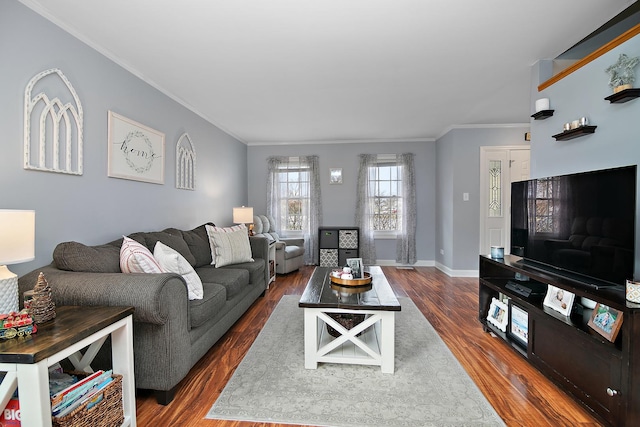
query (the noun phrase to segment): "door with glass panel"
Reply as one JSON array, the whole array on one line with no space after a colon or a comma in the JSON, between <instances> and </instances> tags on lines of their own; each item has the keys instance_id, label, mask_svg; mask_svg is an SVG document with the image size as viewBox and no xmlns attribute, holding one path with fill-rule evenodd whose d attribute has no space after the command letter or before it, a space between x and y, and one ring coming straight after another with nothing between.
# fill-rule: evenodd
<instances>
[{"instance_id":1,"label":"door with glass panel","mask_svg":"<svg viewBox=\"0 0 640 427\"><path fill-rule=\"evenodd\" d=\"M510 241L509 242L511 182L529 179L530 171L530 149L525 146L516 146L512 147L481 147L480 208L480 254L489 254L491 246L505 247L505 253L509 253Z\"/></svg>"}]
</instances>

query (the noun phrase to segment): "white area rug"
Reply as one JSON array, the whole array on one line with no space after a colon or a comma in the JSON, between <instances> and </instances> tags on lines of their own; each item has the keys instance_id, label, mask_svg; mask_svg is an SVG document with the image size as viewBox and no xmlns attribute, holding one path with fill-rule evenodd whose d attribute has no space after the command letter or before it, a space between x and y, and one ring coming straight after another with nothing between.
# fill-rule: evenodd
<instances>
[{"instance_id":1,"label":"white area rug","mask_svg":"<svg viewBox=\"0 0 640 427\"><path fill-rule=\"evenodd\" d=\"M303 326L303 309L298 307L299 296L284 296L218 399L205 418L339 427L422 426L501 426L505 425L426 319L409 298L399 298L403 310L396 314L396 349L394 374L383 374L377 366L330 364L320 364L317 370L304 369Z\"/></svg>"}]
</instances>

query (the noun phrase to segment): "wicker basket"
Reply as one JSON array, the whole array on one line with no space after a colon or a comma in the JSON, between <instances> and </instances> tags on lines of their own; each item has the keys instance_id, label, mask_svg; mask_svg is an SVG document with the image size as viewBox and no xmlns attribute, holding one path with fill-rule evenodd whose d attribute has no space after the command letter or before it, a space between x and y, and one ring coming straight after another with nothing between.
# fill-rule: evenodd
<instances>
[{"instance_id":1,"label":"wicker basket","mask_svg":"<svg viewBox=\"0 0 640 427\"><path fill-rule=\"evenodd\" d=\"M124 416L122 396L122 375L115 374L111 376L114 380L106 386L103 392L103 399L97 404L89 409L87 409L88 401L68 414L61 417L52 417L52 423L53 427L105 427L120 426L124 420Z\"/></svg>"},{"instance_id":2,"label":"wicker basket","mask_svg":"<svg viewBox=\"0 0 640 427\"><path fill-rule=\"evenodd\" d=\"M365 320L365 315L363 314L339 313L335 314L329 313L328 315L348 330L349 330L356 326ZM339 337L341 334L331 326L327 324L327 330L330 335L334 337ZM364 331L357 334L356 336L360 336Z\"/></svg>"}]
</instances>

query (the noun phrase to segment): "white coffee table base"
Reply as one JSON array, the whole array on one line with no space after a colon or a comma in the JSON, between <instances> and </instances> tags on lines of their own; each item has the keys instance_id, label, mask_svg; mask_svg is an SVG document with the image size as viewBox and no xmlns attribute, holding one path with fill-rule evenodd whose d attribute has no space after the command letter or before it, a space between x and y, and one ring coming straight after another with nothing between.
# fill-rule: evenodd
<instances>
[{"instance_id":1,"label":"white coffee table base","mask_svg":"<svg viewBox=\"0 0 640 427\"><path fill-rule=\"evenodd\" d=\"M304 307L305 369L316 369L319 362L332 363L371 365L381 366L382 373L394 373L395 343L395 311L367 310L352 310L333 308L312 308ZM365 320L350 330L345 328L326 313L340 313L365 314ZM340 336L335 338L329 334L325 325L329 325L339 332ZM362 335L356 336L360 331L364 331Z\"/></svg>"}]
</instances>

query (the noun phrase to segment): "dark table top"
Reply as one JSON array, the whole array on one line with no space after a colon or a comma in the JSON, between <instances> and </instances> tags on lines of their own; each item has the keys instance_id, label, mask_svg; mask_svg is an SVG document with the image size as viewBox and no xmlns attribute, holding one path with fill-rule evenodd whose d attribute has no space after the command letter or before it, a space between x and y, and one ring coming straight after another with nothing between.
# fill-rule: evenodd
<instances>
[{"instance_id":1,"label":"dark table top","mask_svg":"<svg viewBox=\"0 0 640 427\"><path fill-rule=\"evenodd\" d=\"M400 311L401 307L381 268L377 266L365 267L365 271L371 273L372 281L370 289L358 292L354 289L340 287L333 285L330 280L331 267L316 267L299 301L299 307L314 308L338 308L360 310L371 310Z\"/></svg>"},{"instance_id":2,"label":"dark table top","mask_svg":"<svg viewBox=\"0 0 640 427\"><path fill-rule=\"evenodd\" d=\"M84 306L61 306L56 308L56 316L53 320L37 325L37 333L27 336L5 339L0 339L0 363L14 363L29 364L36 363L51 356L102 329L134 313L134 307Z\"/></svg>"}]
</instances>

